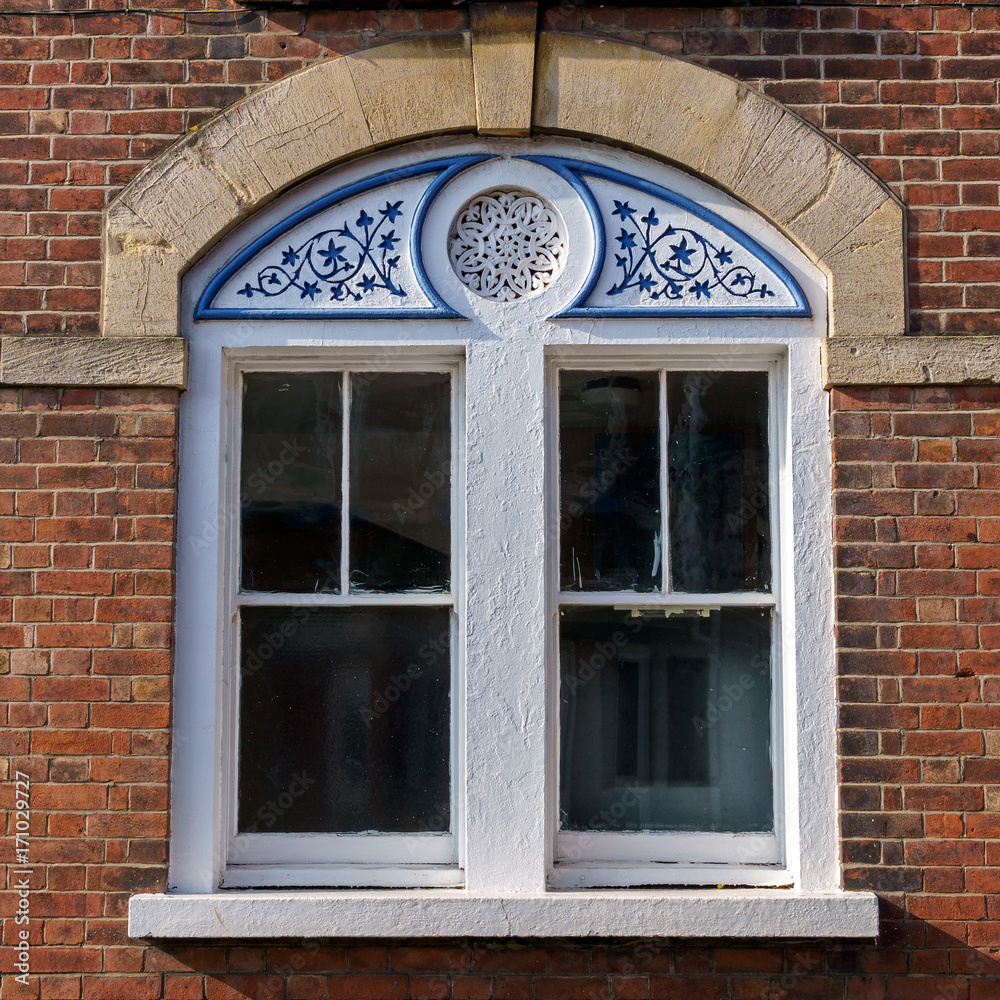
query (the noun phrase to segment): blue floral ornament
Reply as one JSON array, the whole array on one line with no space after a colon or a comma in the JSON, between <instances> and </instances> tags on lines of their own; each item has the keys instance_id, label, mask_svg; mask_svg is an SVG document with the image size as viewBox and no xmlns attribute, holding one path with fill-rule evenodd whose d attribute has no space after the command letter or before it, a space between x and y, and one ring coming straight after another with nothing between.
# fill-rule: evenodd
<instances>
[{"instance_id":1,"label":"blue floral ornament","mask_svg":"<svg viewBox=\"0 0 1000 1000\"><path fill-rule=\"evenodd\" d=\"M651 300L667 299L676 301L692 294L697 302L713 300L718 295L723 302L727 298L741 299L774 297L774 293L746 266L734 263L733 252L724 245L717 247L704 235L693 229L675 226L668 220L661 220L654 204L644 216L636 218L637 210L627 203L613 198L614 208L611 214L621 220L620 234L614 237L621 252L615 252L615 268L619 273L619 279L605 294L616 297L633 288Z\"/></svg>"},{"instance_id":2,"label":"blue floral ornament","mask_svg":"<svg viewBox=\"0 0 1000 1000\"><path fill-rule=\"evenodd\" d=\"M395 230L381 231L385 223L392 224L404 214L402 199L378 208L378 221L362 207L353 228L346 220L341 228L316 233L298 247L291 245L281 252L281 264L269 264L258 272L255 284L248 282L236 293L249 299L256 293L274 299L298 291L300 300L315 301L321 290L328 290L330 300L339 302L358 301L380 289L396 297L406 297L407 293L397 282L395 276L400 266L401 255L393 252L403 239Z\"/></svg>"}]
</instances>

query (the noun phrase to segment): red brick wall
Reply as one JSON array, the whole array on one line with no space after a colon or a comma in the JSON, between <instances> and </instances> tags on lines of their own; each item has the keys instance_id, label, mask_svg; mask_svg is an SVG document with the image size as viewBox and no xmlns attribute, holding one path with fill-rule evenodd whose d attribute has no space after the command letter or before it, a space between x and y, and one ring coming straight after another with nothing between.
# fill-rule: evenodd
<instances>
[{"instance_id":1,"label":"red brick wall","mask_svg":"<svg viewBox=\"0 0 1000 1000\"><path fill-rule=\"evenodd\" d=\"M1 997L80 998L82 973L87 997L137 999L150 994L120 989L104 975L141 969L142 953L122 945L128 896L134 891L163 886L168 802L169 699L176 457L176 391L49 390L0 390L0 461L6 463L0 473L0 707L4 713L2 778L5 831L0 857L8 873L2 892ZM14 892L14 776L19 771L30 776L30 878L31 984L27 989L14 981L17 897Z\"/></svg>"},{"instance_id":2,"label":"red brick wall","mask_svg":"<svg viewBox=\"0 0 1000 1000\"><path fill-rule=\"evenodd\" d=\"M990 1000L1000 996L1000 734L1000 429L1000 388L837 391L832 396L835 437L844 881L848 888L874 888L884 901L880 944L795 942L772 947L737 942L713 947L656 941L386 944L374 942L149 946L126 939L126 904L131 892L164 887L167 840L168 699L176 393L136 391L5 391L0 397L0 446L4 460L21 460L5 473L2 528L11 570L1 576L0 629L10 653L0 685L9 716L3 736L11 767L32 777L32 980L26 989L5 975L0 997L104 1000L276 998L568 1000L683 997L698 1000L912 1000ZM9 887L3 897L3 971L12 968L16 900ZM3 781L3 807L11 807L13 784ZM0 860L11 861L12 838L7 832Z\"/></svg>"},{"instance_id":3,"label":"red brick wall","mask_svg":"<svg viewBox=\"0 0 1000 1000\"><path fill-rule=\"evenodd\" d=\"M162 887L165 873L176 394L33 390L0 393L0 461L19 463L0 476L0 636L11 654L0 662L9 767L32 775L32 981L27 990L13 981L16 895L3 890L0 998L358 998L764 998L984 1000L1000 996L1000 849L1000 606L1000 388L965 390L862 390L833 393L836 458L844 877L847 887L872 887L884 898L881 944L795 942L778 947L550 942L408 945L350 942L157 948L126 940L125 908L131 892ZM413 32L462 27L461 10L417 10L35 16L0 12L0 333L97 333L100 210L123 183L174 137L257 86L322 57ZM909 206L912 327L922 332L993 331L998 289L1000 155L996 84L1000 63L1000 15L995 8L905 7L576 8L565 4L544 14L547 26L611 35L683 55L748 80L821 126L896 187ZM13 784L6 779L0 804L11 807ZM9 832L0 859L11 860Z\"/></svg>"},{"instance_id":4,"label":"red brick wall","mask_svg":"<svg viewBox=\"0 0 1000 1000\"><path fill-rule=\"evenodd\" d=\"M324 57L422 31L452 30L464 24L464 11L443 3L420 9L369 11L336 10L210 13L25 15L23 0L0 0L0 334L97 333L100 210L144 163L180 134L262 84ZM916 332L993 332L1000 295L1000 231L997 78L1000 73L1000 9L949 4L938 6L759 6L695 8L551 6L542 18L547 27L609 35L689 58L746 80L805 116L858 156L902 196L909 206L912 328ZM225 7L230 0L171 0L162 7ZM78 6L73 0L55 0L54 6Z\"/></svg>"}]
</instances>

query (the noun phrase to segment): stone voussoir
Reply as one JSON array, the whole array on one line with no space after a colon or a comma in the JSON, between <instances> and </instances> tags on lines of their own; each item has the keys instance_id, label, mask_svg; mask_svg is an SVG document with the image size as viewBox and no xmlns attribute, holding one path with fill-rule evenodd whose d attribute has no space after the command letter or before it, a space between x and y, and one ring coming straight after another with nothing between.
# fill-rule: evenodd
<instances>
[{"instance_id":1,"label":"stone voussoir","mask_svg":"<svg viewBox=\"0 0 1000 1000\"><path fill-rule=\"evenodd\" d=\"M902 336L906 329L906 275L903 216L899 204L893 200L887 200L824 256L822 263L829 276L830 334L834 336Z\"/></svg>"},{"instance_id":2,"label":"stone voussoir","mask_svg":"<svg viewBox=\"0 0 1000 1000\"><path fill-rule=\"evenodd\" d=\"M478 132L482 134L527 136L531 129L537 8L536 2L491 3L470 4L472 48Z\"/></svg>"},{"instance_id":3,"label":"stone voussoir","mask_svg":"<svg viewBox=\"0 0 1000 1000\"><path fill-rule=\"evenodd\" d=\"M470 32L463 32L402 41L345 55L374 145L384 145L418 137L452 132L475 131L477 122Z\"/></svg>"},{"instance_id":4,"label":"stone voussoir","mask_svg":"<svg viewBox=\"0 0 1000 1000\"><path fill-rule=\"evenodd\" d=\"M108 337L176 336L178 332L178 300L180 276L185 263L184 259L166 239L120 201L115 201L106 209L104 222L102 285L102 335Z\"/></svg>"}]
</instances>

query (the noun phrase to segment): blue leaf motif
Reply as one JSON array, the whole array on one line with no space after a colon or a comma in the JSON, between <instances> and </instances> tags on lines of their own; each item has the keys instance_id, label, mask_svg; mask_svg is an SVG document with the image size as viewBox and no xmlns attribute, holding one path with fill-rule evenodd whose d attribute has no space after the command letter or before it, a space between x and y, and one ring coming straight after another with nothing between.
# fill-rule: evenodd
<instances>
[{"instance_id":1,"label":"blue leaf motif","mask_svg":"<svg viewBox=\"0 0 1000 1000\"><path fill-rule=\"evenodd\" d=\"M394 223L398 217L402 214L400 207L402 204L402 200L390 204L387 200L385 208L380 210L381 214L387 217L390 223Z\"/></svg>"},{"instance_id":2,"label":"blue leaf motif","mask_svg":"<svg viewBox=\"0 0 1000 1000\"><path fill-rule=\"evenodd\" d=\"M329 300L337 302L356 302L380 288L397 297L406 297L407 293L395 280L402 258L399 253L393 253L406 238L406 234L398 235L394 228L380 237L376 235L383 221L393 222L404 214L401 199L394 202L386 201L378 211L380 223L362 207L354 227L346 219L342 226L316 233L298 248L291 245L280 251L281 264L268 264L257 273L257 285L248 282L236 294L250 298L257 292L271 299L279 299L296 289L301 300L315 301L321 291L329 291Z\"/></svg>"},{"instance_id":3,"label":"blue leaf motif","mask_svg":"<svg viewBox=\"0 0 1000 1000\"><path fill-rule=\"evenodd\" d=\"M322 249L318 250L318 255L328 262L328 264L343 259L343 252L346 246L335 246L334 240L331 238L326 249Z\"/></svg>"},{"instance_id":4,"label":"blue leaf motif","mask_svg":"<svg viewBox=\"0 0 1000 1000\"><path fill-rule=\"evenodd\" d=\"M622 229L620 235L616 238L623 250L636 248L636 237Z\"/></svg>"},{"instance_id":5,"label":"blue leaf motif","mask_svg":"<svg viewBox=\"0 0 1000 1000\"><path fill-rule=\"evenodd\" d=\"M694 252L694 248L689 247L687 243L687 238L685 235L679 244L670 247L674 252L671 257L671 260L677 260L683 265L689 265Z\"/></svg>"},{"instance_id":6,"label":"blue leaf motif","mask_svg":"<svg viewBox=\"0 0 1000 1000\"><path fill-rule=\"evenodd\" d=\"M662 218L654 204L641 219L636 220L636 211L629 202L612 199L614 208L611 214L627 225L614 238L621 252L611 250L620 279L604 293L614 297L630 290L653 299L679 302L691 293L698 302L727 297L733 299L770 298L776 295L746 264L737 263L734 251L725 245L717 246L697 229L676 225L667 218ZM663 226L655 236L651 230ZM666 241L670 236L680 240Z\"/></svg>"},{"instance_id":7,"label":"blue leaf motif","mask_svg":"<svg viewBox=\"0 0 1000 1000\"><path fill-rule=\"evenodd\" d=\"M619 216L622 221L633 219L636 210L632 208L628 202L624 203L614 199L615 209L613 215Z\"/></svg>"}]
</instances>

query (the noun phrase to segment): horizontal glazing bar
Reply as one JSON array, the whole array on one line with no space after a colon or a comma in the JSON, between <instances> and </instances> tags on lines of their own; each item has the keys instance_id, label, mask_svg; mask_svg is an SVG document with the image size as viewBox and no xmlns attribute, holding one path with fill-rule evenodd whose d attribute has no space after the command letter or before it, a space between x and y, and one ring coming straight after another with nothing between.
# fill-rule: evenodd
<instances>
[{"instance_id":1,"label":"horizontal glazing bar","mask_svg":"<svg viewBox=\"0 0 1000 1000\"><path fill-rule=\"evenodd\" d=\"M237 596L237 603L246 606L297 606L320 607L401 606L452 606L454 597L448 593L439 593L351 594L347 595L333 594L321 594L240 592Z\"/></svg>"},{"instance_id":2,"label":"horizontal glazing bar","mask_svg":"<svg viewBox=\"0 0 1000 1000\"><path fill-rule=\"evenodd\" d=\"M673 592L665 594L646 594L631 592L560 592L557 596L558 603L568 605L619 606L655 609L661 607L689 606L694 607L734 607L738 606L761 607L774 607L777 603L774 594L753 592L699 593L690 594Z\"/></svg>"}]
</instances>

